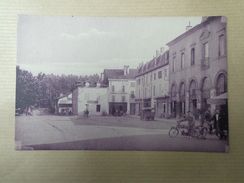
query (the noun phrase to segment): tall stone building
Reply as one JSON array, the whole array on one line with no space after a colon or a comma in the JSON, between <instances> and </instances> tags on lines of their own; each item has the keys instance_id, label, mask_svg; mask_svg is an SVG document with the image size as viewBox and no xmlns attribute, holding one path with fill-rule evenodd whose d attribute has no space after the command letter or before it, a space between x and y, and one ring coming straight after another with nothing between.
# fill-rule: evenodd
<instances>
[{"instance_id":1,"label":"tall stone building","mask_svg":"<svg viewBox=\"0 0 244 183\"><path fill-rule=\"evenodd\" d=\"M140 64L138 68L138 73L136 77L136 114L140 114L141 110L146 107L151 107L155 109L156 117L167 117L168 115L168 108L169 110L168 104L169 94L168 96L169 90L169 64L168 66L169 58L169 51L164 52L163 48L161 48L160 51L156 50L156 57L154 58L150 61L144 64Z\"/></svg>"},{"instance_id":2,"label":"tall stone building","mask_svg":"<svg viewBox=\"0 0 244 183\"><path fill-rule=\"evenodd\" d=\"M198 109L205 109L210 106L212 110L217 109L226 108L226 105L216 105L208 103L208 99L223 94L227 92L227 65L226 32L226 17L217 16L215 17L203 17L202 22L174 39L167 44L169 47L169 71L170 77L169 82L170 92L170 113L172 117L179 117L185 114L188 110L192 111L197 117Z\"/></svg>"}]
</instances>

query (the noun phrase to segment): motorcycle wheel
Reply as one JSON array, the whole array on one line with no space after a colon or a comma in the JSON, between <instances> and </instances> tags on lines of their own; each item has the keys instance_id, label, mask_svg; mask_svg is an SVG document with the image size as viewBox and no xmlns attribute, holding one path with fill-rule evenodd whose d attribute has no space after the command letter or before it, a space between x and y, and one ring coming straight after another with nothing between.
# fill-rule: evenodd
<instances>
[{"instance_id":1,"label":"motorcycle wheel","mask_svg":"<svg viewBox=\"0 0 244 183\"><path fill-rule=\"evenodd\" d=\"M173 127L169 130L168 134L171 138L175 138L179 133L179 130L177 128Z\"/></svg>"},{"instance_id":2,"label":"motorcycle wheel","mask_svg":"<svg viewBox=\"0 0 244 183\"><path fill-rule=\"evenodd\" d=\"M199 130L197 138L200 139L204 139L206 137L208 130L206 127L202 127L201 130L199 127Z\"/></svg>"},{"instance_id":3,"label":"motorcycle wheel","mask_svg":"<svg viewBox=\"0 0 244 183\"><path fill-rule=\"evenodd\" d=\"M195 133L197 138L200 139L202 139L206 137L208 130L206 127L202 127L198 126L195 128Z\"/></svg>"}]
</instances>

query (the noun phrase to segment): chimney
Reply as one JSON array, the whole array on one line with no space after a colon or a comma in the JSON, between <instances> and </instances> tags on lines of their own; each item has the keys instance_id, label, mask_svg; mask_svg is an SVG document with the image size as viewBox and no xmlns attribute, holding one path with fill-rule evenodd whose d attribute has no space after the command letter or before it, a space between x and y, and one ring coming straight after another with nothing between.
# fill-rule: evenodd
<instances>
[{"instance_id":1,"label":"chimney","mask_svg":"<svg viewBox=\"0 0 244 183\"><path fill-rule=\"evenodd\" d=\"M156 50L156 59L159 55L159 52L160 51Z\"/></svg>"},{"instance_id":2,"label":"chimney","mask_svg":"<svg viewBox=\"0 0 244 183\"><path fill-rule=\"evenodd\" d=\"M104 79L104 73L101 73L101 79L100 77L101 83Z\"/></svg>"},{"instance_id":3,"label":"chimney","mask_svg":"<svg viewBox=\"0 0 244 183\"><path fill-rule=\"evenodd\" d=\"M186 31L190 30L192 27L190 24L190 21L188 26L186 26Z\"/></svg>"},{"instance_id":4,"label":"chimney","mask_svg":"<svg viewBox=\"0 0 244 183\"><path fill-rule=\"evenodd\" d=\"M85 87L89 87L90 83L89 85L89 82L85 82Z\"/></svg>"},{"instance_id":5,"label":"chimney","mask_svg":"<svg viewBox=\"0 0 244 183\"><path fill-rule=\"evenodd\" d=\"M163 55L164 51L164 47L161 47L160 50L160 54Z\"/></svg>"},{"instance_id":6,"label":"chimney","mask_svg":"<svg viewBox=\"0 0 244 183\"><path fill-rule=\"evenodd\" d=\"M129 64L127 67L127 74L129 74Z\"/></svg>"},{"instance_id":7,"label":"chimney","mask_svg":"<svg viewBox=\"0 0 244 183\"><path fill-rule=\"evenodd\" d=\"M203 15L202 19L201 23L202 22L206 21L209 17L208 16L204 16Z\"/></svg>"},{"instance_id":8,"label":"chimney","mask_svg":"<svg viewBox=\"0 0 244 183\"><path fill-rule=\"evenodd\" d=\"M125 64L124 66L124 75L126 75L127 70L127 66Z\"/></svg>"}]
</instances>

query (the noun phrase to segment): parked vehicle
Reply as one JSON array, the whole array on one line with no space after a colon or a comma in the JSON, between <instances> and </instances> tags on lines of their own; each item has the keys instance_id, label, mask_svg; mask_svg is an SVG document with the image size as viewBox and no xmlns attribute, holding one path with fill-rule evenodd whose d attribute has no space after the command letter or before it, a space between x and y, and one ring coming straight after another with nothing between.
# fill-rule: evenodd
<instances>
[{"instance_id":1,"label":"parked vehicle","mask_svg":"<svg viewBox=\"0 0 244 183\"><path fill-rule=\"evenodd\" d=\"M213 125L212 123L205 120L204 121L202 125L203 126L198 126L195 128L199 130L198 138L204 139L204 137L205 139L207 134L211 135L215 135L220 139L226 139L224 140L228 139L228 127L226 126L222 131L218 128L213 130Z\"/></svg>"},{"instance_id":2,"label":"parked vehicle","mask_svg":"<svg viewBox=\"0 0 244 183\"><path fill-rule=\"evenodd\" d=\"M183 136L189 136L188 129L188 125L181 124L180 122L177 122L177 125L172 127L171 128L168 133L168 134L171 138L175 138L179 133ZM197 129L195 129L193 135L193 137L198 138L199 132Z\"/></svg>"},{"instance_id":3,"label":"parked vehicle","mask_svg":"<svg viewBox=\"0 0 244 183\"><path fill-rule=\"evenodd\" d=\"M147 107L149 108L143 108L141 114L140 115L140 119L143 120L154 120L155 116L154 108L153 108Z\"/></svg>"}]
</instances>

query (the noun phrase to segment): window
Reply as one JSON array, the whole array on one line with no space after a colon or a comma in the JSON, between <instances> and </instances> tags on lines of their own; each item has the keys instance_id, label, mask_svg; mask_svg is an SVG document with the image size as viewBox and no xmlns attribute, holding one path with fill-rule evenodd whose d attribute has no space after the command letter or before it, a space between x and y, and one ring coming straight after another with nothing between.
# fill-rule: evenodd
<instances>
[{"instance_id":1,"label":"window","mask_svg":"<svg viewBox=\"0 0 244 183\"><path fill-rule=\"evenodd\" d=\"M145 88L144 98L145 97L147 97L147 89Z\"/></svg>"},{"instance_id":2,"label":"window","mask_svg":"<svg viewBox=\"0 0 244 183\"><path fill-rule=\"evenodd\" d=\"M192 48L191 51L191 66L194 65L195 65L195 48Z\"/></svg>"},{"instance_id":3,"label":"window","mask_svg":"<svg viewBox=\"0 0 244 183\"><path fill-rule=\"evenodd\" d=\"M158 77L159 79L162 78L162 71L159 71L158 73Z\"/></svg>"},{"instance_id":4,"label":"window","mask_svg":"<svg viewBox=\"0 0 244 183\"><path fill-rule=\"evenodd\" d=\"M152 74L150 74L150 81L152 81Z\"/></svg>"},{"instance_id":5,"label":"window","mask_svg":"<svg viewBox=\"0 0 244 183\"><path fill-rule=\"evenodd\" d=\"M169 76L168 75L167 73L167 69L165 69L165 77Z\"/></svg>"},{"instance_id":6,"label":"window","mask_svg":"<svg viewBox=\"0 0 244 183\"><path fill-rule=\"evenodd\" d=\"M156 73L154 73L154 80L156 80Z\"/></svg>"},{"instance_id":7,"label":"window","mask_svg":"<svg viewBox=\"0 0 244 183\"><path fill-rule=\"evenodd\" d=\"M140 88L138 91L138 98L140 98Z\"/></svg>"},{"instance_id":8,"label":"window","mask_svg":"<svg viewBox=\"0 0 244 183\"><path fill-rule=\"evenodd\" d=\"M122 86L122 92L125 92L125 86Z\"/></svg>"},{"instance_id":9,"label":"window","mask_svg":"<svg viewBox=\"0 0 244 183\"><path fill-rule=\"evenodd\" d=\"M135 98L134 91L131 91L130 96L130 98Z\"/></svg>"},{"instance_id":10,"label":"window","mask_svg":"<svg viewBox=\"0 0 244 183\"><path fill-rule=\"evenodd\" d=\"M122 102L125 102L125 96L122 96Z\"/></svg>"},{"instance_id":11,"label":"window","mask_svg":"<svg viewBox=\"0 0 244 183\"><path fill-rule=\"evenodd\" d=\"M208 42L207 42L203 44L203 59L205 59L209 57L209 46Z\"/></svg>"},{"instance_id":12,"label":"window","mask_svg":"<svg viewBox=\"0 0 244 183\"><path fill-rule=\"evenodd\" d=\"M154 84L153 89L153 94L155 97L156 93L156 86Z\"/></svg>"},{"instance_id":13,"label":"window","mask_svg":"<svg viewBox=\"0 0 244 183\"><path fill-rule=\"evenodd\" d=\"M218 54L219 57L224 55L225 53L225 46L224 39L224 35L220 35L219 38L219 56Z\"/></svg>"},{"instance_id":14,"label":"window","mask_svg":"<svg viewBox=\"0 0 244 183\"><path fill-rule=\"evenodd\" d=\"M184 58L185 60L184 56L185 57L183 52L181 55L181 69L184 69Z\"/></svg>"},{"instance_id":15,"label":"window","mask_svg":"<svg viewBox=\"0 0 244 183\"><path fill-rule=\"evenodd\" d=\"M115 102L115 96L113 94L112 98L112 102Z\"/></svg>"},{"instance_id":16,"label":"window","mask_svg":"<svg viewBox=\"0 0 244 183\"><path fill-rule=\"evenodd\" d=\"M175 70L175 62L176 58L174 57L173 56L172 68L172 72L176 71Z\"/></svg>"},{"instance_id":17,"label":"window","mask_svg":"<svg viewBox=\"0 0 244 183\"><path fill-rule=\"evenodd\" d=\"M112 86L112 92L116 91L115 90L115 86L113 84Z\"/></svg>"},{"instance_id":18,"label":"window","mask_svg":"<svg viewBox=\"0 0 244 183\"><path fill-rule=\"evenodd\" d=\"M100 105L96 105L96 112L100 112L101 105L100 107Z\"/></svg>"}]
</instances>

